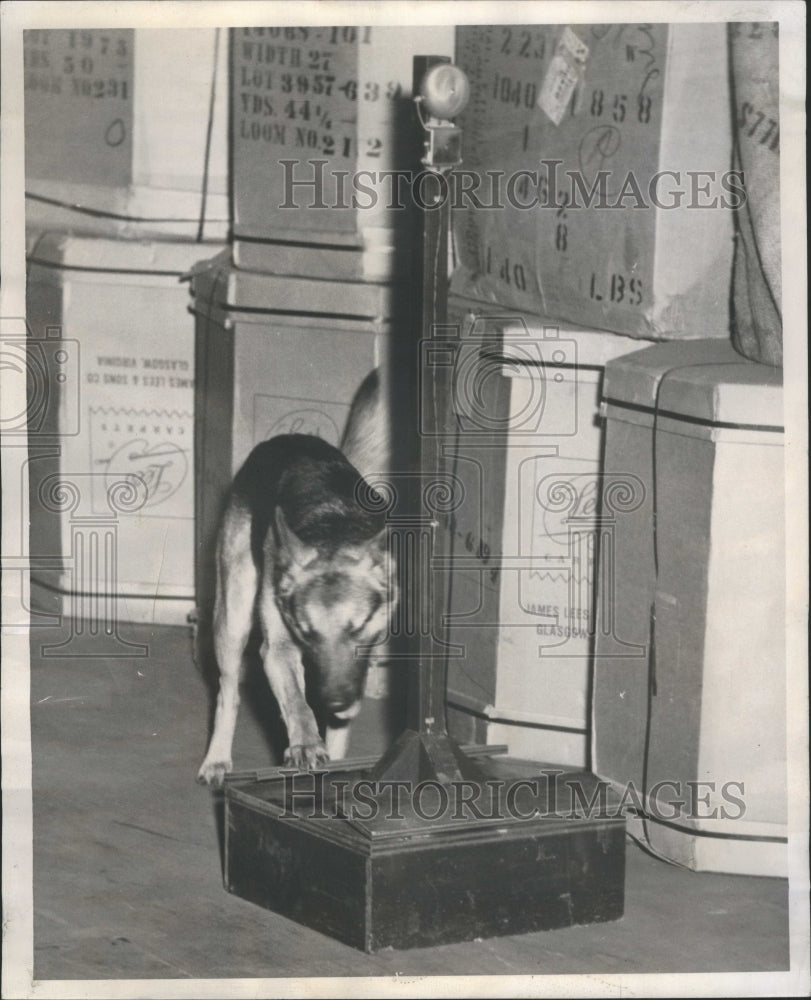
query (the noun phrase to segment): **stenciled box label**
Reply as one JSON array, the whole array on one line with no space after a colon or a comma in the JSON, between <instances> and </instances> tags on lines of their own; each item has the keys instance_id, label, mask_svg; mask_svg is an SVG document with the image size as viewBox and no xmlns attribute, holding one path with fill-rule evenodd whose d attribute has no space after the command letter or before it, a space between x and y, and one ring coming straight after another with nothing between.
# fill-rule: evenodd
<instances>
[{"instance_id":1,"label":"stenciled box label","mask_svg":"<svg viewBox=\"0 0 811 1000\"><path fill-rule=\"evenodd\" d=\"M403 166L401 145L411 119L412 58L414 54L453 52L453 37L449 28L400 26L353 27L303 26L242 28L231 31L234 219L236 236L283 239L285 231L308 235L317 243L319 231L355 243L358 231L394 227L402 213L390 208L400 197L398 185L381 174Z\"/></svg>"},{"instance_id":2,"label":"stenciled box label","mask_svg":"<svg viewBox=\"0 0 811 1000\"><path fill-rule=\"evenodd\" d=\"M498 301L522 308L544 307L546 314L604 328L607 315L616 330L641 325L654 289L655 211L626 211L623 206L633 204L637 185L644 187L659 167L668 25L623 25L577 25L577 33L550 26L477 26L457 29L458 60L471 79L472 98L460 121L464 130L465 166L486 180L486 171L504 171L500 191L478 190L478 197L486 204L494 193L506 206L499 212L467 207L456 213L456 232L462 262ZM613 210L594 207L597 198L621 206Z\"/></svg>"},{"instance_id":3,"label":"stenciled box label","mask_svg":"<svg viewBox=\"0 0 811 1000\"><path fill-rule=\"evenodd\" d=\"M24 32L25 152L26 172L29 177L110 187L126 187L132 182L133 82L134 30L76 30L32 29Z\"/></svg>"}]
</instances>

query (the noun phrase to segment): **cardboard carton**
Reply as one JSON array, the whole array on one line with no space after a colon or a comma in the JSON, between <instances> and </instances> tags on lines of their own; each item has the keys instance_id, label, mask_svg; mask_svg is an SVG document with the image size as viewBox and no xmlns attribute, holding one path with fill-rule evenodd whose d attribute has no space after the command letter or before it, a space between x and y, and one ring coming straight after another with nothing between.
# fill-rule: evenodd
<instances>
[{"instance_id":1,"label":"cardboard carton","mask_svg":"<svg viewBox=\"0 0 811 1000\"><path fill-rule=\"evenodd\" d=\"M227 229L227 44L222 29L124 29L56 30L30 30L24 34L27 224L35 228L146 238L159 236L195 238L202 218L206 239L224 239Z\"/></svg>"},{"instance_id":2,"label":"cardboard carton","mask_svg":"<svg viewBox=\"0 0 811 1000\"><path fill-rule=\"evenodd\" d=\"M634 349L630 338L564 328L506 309L498 314L468 302L468 320L462 321L454 403L459 424L456 438L445 447L454 472L464 485L465 503L455 512L449 625L450 639L461 651L449 661L448 698L454 724L461 735L467 718L483 719L487 741L509 744L511 751L535 759L578 765L587 764L589 682L593 641L594 556L600 520L597 502L601 486L602 427L597 419L602 371L608 360ZM451 309L457 316L465 314L464 300L453 299ZM471 731L482 737L481 725Z\"/></svg>"},{"instance_id":3,"label":"cardboard carton","mask_svg":"<svg viewBox=\"0 0 811 1000\"><path fill-rule=\"evenodd\" d=\"M601 547L593 709L593 771L638 796L628 800L649 818L632 820L629 829L659 854L693 869L785 876L787 872L786 702L783 423L781 372L742 359L726 341L699 341L648 348L608 364L603 392L607 411L605 472L608 481L626 488L614 515L612 539Z\"/></svg>"},{"instance_id":4,"label":"cardboard carton","mask_svg":"<svg viewBox=\"0 0 811 1000\"><path fill-rule=\"evenodd\" d=\"M407 139L412 117L412 62L414 54L453 54L453 28L420 26L243 28L233 30L231 87L234 260L241 268L314 277L383 280L394 278L396 233L404 213L395 206L408 204L410 185L381 176L382 172L412 167L403 161L402 142Z\"/></svg>"},{"instance_id":5,"label":"cardboard carton","mask_svg":"<svg viewBox=\"0 0 811 1000\"><path fill-rule=\"evenodd\" d=\"M314 433L338 445L352 398L366 374L380 361L386 338L388 304L383 286L287 278L242 271L232 267L227 253L195 273L192 282L197 329L197 367L195 432L197 472L196 511L196 597L200 607L209 607L213 598L213 553L224 497L235 473L256 443L280 433Z\"/></svg>"},{"instance_id":6,"label":"cardboard carton","mask_svg":"<svg viewBox=\"0 0 811 1000\"><path fill-rule=\"evenodd\" d=\"M42 235L29 254L27 298L29 389L29 488L31 531L32 580L60 598L61 613L82 617L85 598L115 601L115 620L182 623L193 606L193 515L194 323L187 310L188 288L180 279L196 261L219 250L221 245L184 242L132 242L49 233Z\"/></svg>"},{"instance_id":7,"label":"cardboard carton","mask_svg":"<svg viewBox=\"0 0 811 1000\"><path fill-rule=\"evenodd\" d=\"M464 196L453 216L462 270L456 285L462 294L595 329L652 339L727 338L732 249L732 211L740 196L740 182L731 176L731 128L724 24L469 26L457 28L457 62L471 77L472 97L462 117L464 158L476 196Z\"/></svg>"}]
</instances>

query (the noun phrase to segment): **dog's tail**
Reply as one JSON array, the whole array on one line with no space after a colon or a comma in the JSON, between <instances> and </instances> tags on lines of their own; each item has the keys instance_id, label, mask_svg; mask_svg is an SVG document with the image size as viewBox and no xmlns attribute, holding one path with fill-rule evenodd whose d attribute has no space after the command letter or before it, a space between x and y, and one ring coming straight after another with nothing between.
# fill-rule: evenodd
<instances>
[{"instance_id":1,"label":"dog's tail","mask_svg":"<svg viewBox=\"0 0 811 1000\"><path fill-rule=\"evenodd\" d=\"M391 450L390 417L385 380L381 376L380 369L375 368L366 376L356 393L352 403L341 443L341 449L346 457L364 478L371 480L389 471Z\"/></svg>"}]
</instances>

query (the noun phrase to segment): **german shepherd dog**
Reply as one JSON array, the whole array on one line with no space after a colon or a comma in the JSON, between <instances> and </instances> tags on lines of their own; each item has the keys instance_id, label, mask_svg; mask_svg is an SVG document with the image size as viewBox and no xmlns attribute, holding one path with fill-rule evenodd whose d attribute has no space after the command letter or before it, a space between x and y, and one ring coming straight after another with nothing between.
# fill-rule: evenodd
<instances>
[{"instance_id":1,"label":"german shepherd dog","mask_svg":"<svg viewBox=\"0 0 811 1000\"><path fill-rule=\"evenodd\" d=\"M257 615L261 629L263 667L286 727L289 744L284 763L304 770L345 755L348 738L348 722L359 711L367 673L370 647L384 637L397 595L395 578L389 564L384 516L361 505L359 497L367 484L340 451L318 437L292 434L275 437L256 446L236 476L229 494L217 545L217 582L214 611L214 647L221 678L212 736L197 778L201 783L219 785L232 766L231 751L238 709L241 660ZM306 695L306 689L327 717L324 741Z\"/></svg>"}]
</instances>

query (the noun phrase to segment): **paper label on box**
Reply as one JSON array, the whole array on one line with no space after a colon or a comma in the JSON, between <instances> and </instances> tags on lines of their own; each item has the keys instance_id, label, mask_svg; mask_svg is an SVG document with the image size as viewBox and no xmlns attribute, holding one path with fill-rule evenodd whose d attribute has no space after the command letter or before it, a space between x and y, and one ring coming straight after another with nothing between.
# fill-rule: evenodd
<instances>
[{"instance_id":1,"label":"paper label on box","mask_svg":"<svg viewBox=\"0 0 811 1000\"><path fill-rule=\"evenodd\" d=\"M576 86L583 76L585 64L589 51L588 47L570 28L566 27L556 49L544 79L538 99L538 105L556 125L559 125Z\"/></svg>"},{"instance_id":2,"label":"paper label on box","mask_svg":"<svg viewBox=\"0 0 811 1000\"><path fill-rule=\"evenodd\" d=\"M89 444L91 469L105 472L104 476L93 476L93 510L97 513L110 513L109 490L119 483L129 484L134 492L144 499L130 516L123 510L116 511L122 516L190 519L193 515L193 413L186 411L151 410L110 407L91 407L89 413Z\"/></svg>"},{"instance_id":3,"label":"paper label on box","mask_svg":"<svg viewBox=\"0 0 811 1000\"><path fill-rule=\"evenodd\" d=\"M26 173L28 177L113 187L127 187L132 181L133 83L134 30L69 30L37 29L24 31L25 145Z\"/></svg>"}]
</instances>

